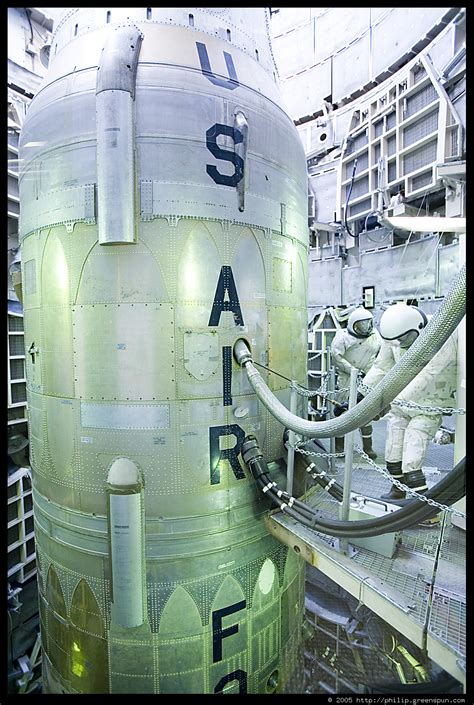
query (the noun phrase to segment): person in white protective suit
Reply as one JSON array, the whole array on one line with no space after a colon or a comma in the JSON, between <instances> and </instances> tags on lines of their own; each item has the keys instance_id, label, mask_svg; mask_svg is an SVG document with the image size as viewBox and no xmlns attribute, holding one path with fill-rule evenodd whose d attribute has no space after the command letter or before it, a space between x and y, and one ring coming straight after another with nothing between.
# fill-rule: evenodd
<instances>
[{"instance_id":1,"label":"person in white protective suit","mask_svg":"<svg viewBox=\"0 0 474 705\"><path fill-rule=\"evenodd\" d=\"M373 317L370 311L360 306L349 315L346 329L341 329L337 331L331 345L331 352L338 378L338 387L342 390L338 396L338 401L347 408L347 402L349 398L349 387L351 371L354 367L359 371L365 374L371 367L381 347L381 338L373 323ZM371 459L376 459L377 456L372 447L372 425L369 424L361 428L363 449ZM344 437L336 437L336 452L344 452ZM341 407L337 407L334 413L337 417L342 411Z\"/></svg>"},{"instance_id":2,"label":"person in white protective suit","mask_svg":"<svg viewBox=\"0 0 474 705\"><path fill-rule=\"evenodd\" d=\"M429 441L433 439L442 422L442 415L435 410L418 410L396 405L392 402L387 418L387 432L385 452L386 467L391 476L415 491L422 492L427 491L427 484L422 470L422 466ZM428 322L428 318L420 308L402 303L396 303L388 308L381 317L379 329L383 342L375 362L364 378L364 384L371 387L375 386L398 361L415 340ZM396 398L393 402L412 402L425 407L453 407L457 373L457 336L455 331L434 357L416 376ZM405 498L405 492L392 485L390 492L381 496L382 499L395 500Z\"/></svg>"}]
</instances>

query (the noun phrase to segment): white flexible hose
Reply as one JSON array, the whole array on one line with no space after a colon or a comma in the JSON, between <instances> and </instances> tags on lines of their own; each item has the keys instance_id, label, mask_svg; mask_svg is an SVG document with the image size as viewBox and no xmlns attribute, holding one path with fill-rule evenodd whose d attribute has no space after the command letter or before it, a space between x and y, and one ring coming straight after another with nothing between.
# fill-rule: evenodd
<instances>
[{"instance_id":1,"label":"white flexible hose","mask_svg":"<svg viewBox=\"0 0 474 705\"><path fill-rule=\"evenodd\" d=\"M251 385L260 401L278 421L291 430L310 438L325 438L343 435L367 424L389 404L425 366L434 356L458 326L465 314L465 300L466 274L464 265L455 278L451 287L442 304L417 339L399 361L362 401L353 408L337 418L319 422L308 421L293 414L276 398L264 381L252 362L250 350L243 339L237 341L234 347L234 354L238 363L245 367Z\"/></svg>"}]
</instances>

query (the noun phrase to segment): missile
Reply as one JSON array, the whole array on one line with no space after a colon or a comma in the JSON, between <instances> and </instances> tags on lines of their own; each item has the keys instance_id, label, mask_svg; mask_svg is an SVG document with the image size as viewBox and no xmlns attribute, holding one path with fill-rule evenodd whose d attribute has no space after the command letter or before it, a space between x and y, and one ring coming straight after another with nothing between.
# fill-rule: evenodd
<instances>
[{"instance_id":1,"label":"missile","mask_svg":"<svg viewBox=\"0 0 474 705\"><path fill-rule=\"evenodd\" d=\"M268 12L263 8L83 8L66 10L57 23L50 47L48 73L29 107L20 139L21 270L25 331L28 405L43 662L43 684L45 693L295 693L302 683L301 633L304 604L304 560L269 534L263 520L270 506L262 499L239 453L245 436L254 435L273 471L284 468L283 428L260 404L232 353L236 340L245 340L255 361L279 374L263 372L273 392L289 407L290 381L306 382L307 184L305 153L297 132L282 104L270 42Z\"/></svg>"}]
</instances>

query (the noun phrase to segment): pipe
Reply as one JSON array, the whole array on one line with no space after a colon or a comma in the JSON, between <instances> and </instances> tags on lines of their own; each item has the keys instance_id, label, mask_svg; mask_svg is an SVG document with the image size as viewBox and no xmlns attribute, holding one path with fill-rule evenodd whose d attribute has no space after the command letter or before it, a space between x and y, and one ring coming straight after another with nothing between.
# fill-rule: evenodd
<instances>
[{"instance_id":1,"label":"pipe","mask_svg":"<svg viewBox=\"0 0 474 705\"><path fill-rule=\"evenodd\" d=\"M110 547L110 559L112 583L112 602L111 623L120 627L136 627L142 625L145 620L146 608L146 585L144 581L145 568L144 551L143 496L143 486L138 468L130 459L121 457L114 460L109 470L107 478L107 500Z\"/></svg>"},{"instance_id":2,"label":"pipe","mask_svg":"<svg viewBox=\"0 0 474 705\"><path fill-rule=\"evenodd\" d=\"M135 143L133 109L133 103L135 99L136 77L140 49L143 36L135 26L120 26L110 32L103 48L97 72L96 87L97 157L98 221L99 245L122 244L132 244L136 242L135 225Z\"/></svg>"},{"instance_id":3,"label":"pipe","mask_svg":"<svg viewBox=\"0 0 474 705\"><path fill-rule=\"evenodd\" d=\"M312 510L312 517L308 518L299 513L297 502L284 502L290 507L296 507L291 515L301 523L311 529L335 536L349 538L356 538L369 537L403 530L433 517L440 511L436 508L414 499L406 506L387 516L367 520L346 522L321 518L316 511ZM457 501L465 494L465 481L463 476L465 468L465 459L462 460L450 474L456 472L453 484L448 490L444 487L445 492L440 492L445 504L450 505ZM276 491L272 488L268 490L269 496L275 504L281 508L285 513L289 513L285 505L283 506ZM263 482L268 478L263 477ZM429 499L435 499L434 495Z\"/></svg>"},{"instance_id":4,"label":"pipe","mask_svg":"<svg viewBox=\"0 0 474 705\"><path fill-rule=\"evenodd\" d=\"M327 490L336 501L341 502L343 494L343 489L341 485L334 480L332 483L329 473L324 470L317 472L318 469L314 462L310 462L306 468L306 472L321 485L322 488ZM441 481L423 494L431 499L441 502L445 500L442 495L446 488L446 484L441 485ZM412 499L408 498L401 500L392 500L388 503L403 507L410 505L415 506ZM376 501L382 504L388 504L379 498L364 494L363 496L370 501ZM314 441L310 442L316 446L315 451L320 452L325 449ZM449 478L453 481L452 475L454 468L443 480L443 482ZM355 492L351 494L355 498L362 495L359 493Z\"/></svg>"},{"instance_id":5,"label":"pipe","mask_svg":"<svg viewBox=\"0 0 474 705\"><path fill-rule=\"evenodd\" d=\"M345 452L343 495L338 517L342 520L347 520L349 515L349 507L351 491L352 472L353 466L354 436L354 431L352 431L345 436L345 444L344 448ZM353 366L350 373L349 394L349 410L355 406L357 394L357 380L358 370Z\"/></svg>"},{"instance_id":6,"label":"pipe","mask_svg":"<svg viewBox=\"0 0 474 705\"><path fill-rule=\"evenodd\" d=\"M406 505L387 516L378 518L361 521L345 522L345 526L340 523L328 520L320 520L323 532L338 536L359 537L368 537L403 530L423 521L434 517L440 510L414 498ZM465 494L465 458L436 486L424 495L428 498L450 506Z\"/></svg>"},{"instance_id":7,"label":"pipe","mask_svg":"<svg viewBox=\"0 0 474 705\"><path fill-rule=\"evenodd\" d=\"M335 459L333 454L335 454L335 438L334 436L330 438L330 455L329 462L331 471L334 472L335 468ZM329 388L331 392L334 392L336 388L335 375L335 367L332 363L330 370L330 381ZM329 411L329 417L334 419L333 407L327 411Z\"/></svg>"},{"instance_id":8,"label":"pipe","mask_svg":"<svg viewBox=\"0 0 474 705\"><path fill-rule=\"evenodd\" d=\"M234 136L235 134L235 130L239 131L242 136L242 141L240 142L235 141L235 154L242 160L244 173L242 179L240 179L237 185L238 203L238 208L240 212L243 212L245 207L245 188L248 177L247 172L247 166L246 162L248 141L248 122L243 112L239 110L235 113L234 120Z\"/></svg>"},{"instance_id":9,"label":"pipe","mask_svg":"<svg viewBox=\"0 0 474 705\"><path fill-rule=\"evenodd\" d=\"M293 489L294 463L294 458L295 452L294 448L295 436L294 432L290 430L289 433L289 445L287 459L287 491L291 496ZM297 408L297 390L293 381L291 387L290 407L290 411L294 414Z\"/></svg>"},{"instance_id":10,"label":"pipe","mask_svg":"<svg viewBox=\"0 0 474 705\"><path fill-rule=\"evenodd\" d=\"M466 352L466 320L463 318L458 330L457 375L456 401L458 407L466 408L467 397L466 392L466 371L467 367ZM456 462L465 455L466 447L466 420L465 415L457 414L455 418L454 461ZM465 263L466 259L466 233L459 235L459 254L460 264ZM466 519L453 515L451 519L454 525L464 530L466 529ZM465 500L456 508L465 513L466 509L466 503ZM464 211L463 191L461 194L461 213L465 212ZM462 183L460 188L464 189Z\"/></svg>"},{"instance_id":11,"label":"pipe","mask_svg":"<svg viewBox=\"0 0 474 705\"><path fill-rule=\"evenodd\" d=\"M399 361L362 401L351 410L337 418L319 422L308 421L290 413L271 391L262 378L252 362L251 353L243 339L239 339L234 346L234 356L238 364L245 367L251 385L260 401L280 423L297 433L310 438L327 438L333 436L341 436L365 425L390 404L393 400L435 355L460 323L465 314L465 303L466 271L464 265L455 278L453 283L441 306L413 344L403 355Z\"/></svg>"}]
</instances>

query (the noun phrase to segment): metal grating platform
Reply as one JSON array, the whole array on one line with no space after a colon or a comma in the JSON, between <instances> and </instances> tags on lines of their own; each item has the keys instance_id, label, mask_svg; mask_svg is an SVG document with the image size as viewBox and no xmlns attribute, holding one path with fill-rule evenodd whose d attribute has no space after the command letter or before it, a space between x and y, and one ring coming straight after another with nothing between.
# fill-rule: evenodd
<instances>
[{"instance_id":1,"label":"metal grating platform","mask_svg":"<svg viewBox=\"0 0 474 705\"><path fill-rule=\"evenodd\" d=\"M465 659L466 647L466 573L465 569L466 551L466 532L452 525L445 527L440 545L437 569L433 588L432 603L428 626L428 634L430 638L435 639L450 647L456 660Z\"/></svg>"},{"instance_id":2,"label":"metal grating platform","mask_svg":"<svg viewBox=\"0 0 474 705\"><path fill-rule=\"evenodd\" d=\"M422 563L420 557L410 552L399 549L396 556L392 559L381 556L372 552L360 548L357 553L353 556L352 560L376 575L386 584L392 587L408 598L412 607L410 614L411 618L423 626L426 618L428 604L429 584L433 576L434 560L425 558Z\"/></svg>"},{"instance_id":3,"label":"metal grating platform","mask_svg":"<svg viewBox=\"0 0 474 705\"><path fill-rule=\"evenodd\" d=\"M440 593L435 590L433 597L429 628L431 633L450 646L461 655L465 655L466 643L466 635L465 631L466 615L466 603L453 597L449 597Z\"/></svg>"},{"instance_id":4,"label":"metal grating platform","mask_svg":"<svg viewBox=\"0 0 474 705\"><path fill-rule=\"evenodd\" d=\"M361 547L350 557L334 549L334 538L307 528L277 510L268 517L267 522L270 531L325 574L422 648L427 648L428 656L461 682L465 683L466 621L465 546L465 532L443 518L437 525L413 527L402 532L400 545L394 557L390 559ZM358 463L353 468L352 489L359 492L379 496L389 488L390 482L366 464ZM328 517L337 517L339 504L323 490L318 487L308 490L306 502ZM452 467L452 463L442 468L433 465L431 471L426 472L428 486L433 485ZM446 462L446 449L453 446L436 446L431 453L431 462L436 459L436 450L442 449L442 463ZM334 476L342 485L343 465L339 460L334 470ZM376 461L380 466L383 462L383 453Z\"/></svg>"},{"instance_id":5,"label":"metal grating platform","mask_svg":"<svg viewBox=\"0 0 474 705\"><path fill-rule=\"evenodd\" d=\"M450 526L445 529L441 546L440 555L440 560L454 563L465 568L466 554L466 535L465 531L459 531L455 526Z\"/></svg>"},{"instance_id":6,"label":"metal grating platform","mask_svg":"<svg viewBox=\"0 0 474 705\"><path fill-rule=\"evenodd\" d=\"M419 554L435 557L437 551L439 542L439 527L434 530L424 529L420 536L420 531L409 529L404 532L403 537L403 544L407 549Z\"/></svg>"}]
</instances>

